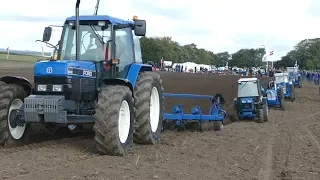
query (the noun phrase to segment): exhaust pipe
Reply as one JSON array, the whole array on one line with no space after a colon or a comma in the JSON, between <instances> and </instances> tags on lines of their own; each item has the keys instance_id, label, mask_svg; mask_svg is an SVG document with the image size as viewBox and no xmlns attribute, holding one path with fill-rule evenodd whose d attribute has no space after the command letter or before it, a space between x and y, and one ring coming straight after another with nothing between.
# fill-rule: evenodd
<instances>
[{"instance_id":1,"label":"exhaust pipe","mask_svg":"<svg viewBox=\"0 0 320 180\"><path fill-rule=\"evenodd\" d=\"M80 41L79 26L79 10L80 0L77 0L75 9L76 17L76 24L75 22L76 28L76 60L80 60Z\"/></svg>"}]
</instances>

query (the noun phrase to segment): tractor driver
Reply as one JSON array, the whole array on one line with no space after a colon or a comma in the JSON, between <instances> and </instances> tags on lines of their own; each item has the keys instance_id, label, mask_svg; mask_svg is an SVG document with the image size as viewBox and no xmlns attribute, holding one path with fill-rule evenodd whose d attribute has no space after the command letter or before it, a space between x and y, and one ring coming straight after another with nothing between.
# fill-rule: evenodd
<instances>
[{"instance_id":1,"label":"tractor driver","mask_svg":"<svg viewBox=\"0 0 320 180\"><path fill-rule=\"evenodd\" d=\"M274 87L274 81L270 81L268 85L269 90L270 89Z\"/></svg>"},{"instance_id":2,"label":"tractor driver","mask_svg":"<svg viewBox=\"0 0 320 180\"><path fill-rule=\"evenodd\" d=\"M88 45L85 54L84 52L85 57L91 60L99 61L104 60L105 57L104 46L98 39L94 33L91 33L90 36L90 41ZM95 45L96 45L96 48L90 49L90 48ZM93 41L94 39L94 43L93 45Z\"/></svg>"}]
</instances>

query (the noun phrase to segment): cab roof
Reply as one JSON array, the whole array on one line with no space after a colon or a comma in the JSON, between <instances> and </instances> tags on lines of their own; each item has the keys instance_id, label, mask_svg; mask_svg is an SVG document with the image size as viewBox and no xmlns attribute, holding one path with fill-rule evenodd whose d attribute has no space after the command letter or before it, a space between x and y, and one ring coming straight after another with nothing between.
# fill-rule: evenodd
<instances>
[{"instance_id":1,"label":"cab roof","mask_svg":"<svg viewBox=\"0 0 320 180\"><path fill-rule=\"evenodd\" d=\"M279 76L288 76L288 73L276 73L273 75L278 77Z\"/></svg>"},{"instance_id":2,"label":"cab roof","mask_svg":"<svg viewBox=\"0 0 320 180\"><path fill-rule=\"evenodd\" d=\"M238 83L245 82L251 82L258 81L258 79L256 78L240 78L238 81Z\"/></svg>"},{"instance_id":3,"label":"cab roof","mask_svg":"<svg viewBox=\"0 0 320 180\"><path fill-rule=\"evenodd\" d=\"M79 15L79 20L82 21L108 21L112 24L116 25L123 24L132 24L133 26L134 22L133 21L125 20L118 18L106 15L81 15L80 17ZM71 16L66 19L66 21L74 21L76 20L76 16Z\"/></svg>"}]
</instances>

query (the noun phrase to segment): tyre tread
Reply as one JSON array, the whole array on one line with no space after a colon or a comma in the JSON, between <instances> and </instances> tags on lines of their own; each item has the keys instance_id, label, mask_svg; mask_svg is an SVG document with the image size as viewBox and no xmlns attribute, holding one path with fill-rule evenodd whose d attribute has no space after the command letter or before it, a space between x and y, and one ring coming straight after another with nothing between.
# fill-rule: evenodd
<instances>
[{"instance_id":1,"label":"tyre tread","mask_svg":"<svg viewBox=\"0 0 320 180\"><path fill-rule=\"evenodd\" d=\"M141 144L155 144L160 141L160 132L155 135L151 131L149 114L150 112L150 95L152 88L152 84L155 80L158 81L161 88L160 105L160 123L161 132L162 128L163 118L162 114L164 110L162 92L164 91L162 83L162 79L161 79L159 74L152 72L140 72L137 81L134 92L135 102L135 123L134 142Z\"/></svg>"}]
</instances>

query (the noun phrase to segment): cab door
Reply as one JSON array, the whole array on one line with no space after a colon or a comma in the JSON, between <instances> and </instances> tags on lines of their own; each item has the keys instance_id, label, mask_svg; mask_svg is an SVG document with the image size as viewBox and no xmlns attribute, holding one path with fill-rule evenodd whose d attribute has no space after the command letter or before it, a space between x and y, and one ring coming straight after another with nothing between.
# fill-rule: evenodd
<instances>
[{"instance_id":1,"label":"cab door","mask_svg":"<svg viewBox=\"0 0 320 180\"><path fill-rule=\"evenodd\" d=\"M124 28L115 30L115 34L114 39L115 37L115 44L114 42L115 48L115 59L119 59L118 71L117 76L119 78L126 78L126 76L131 64L133 64L135 61L134 47L132 30L131 27L127 27L129 28Z\"/></svg>"}]
</instances>

